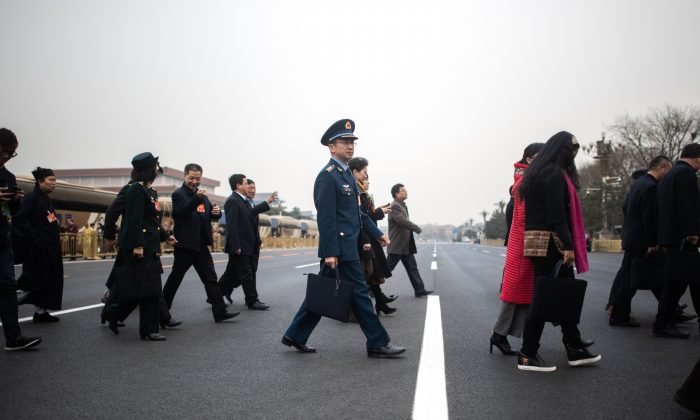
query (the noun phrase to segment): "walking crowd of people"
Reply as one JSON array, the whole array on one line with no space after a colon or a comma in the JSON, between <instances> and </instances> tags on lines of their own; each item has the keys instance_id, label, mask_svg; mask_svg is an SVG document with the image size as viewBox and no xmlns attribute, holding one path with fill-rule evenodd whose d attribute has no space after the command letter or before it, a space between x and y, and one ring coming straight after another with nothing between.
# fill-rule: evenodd
<instances>
[{"instance_id":1,"label":"walking crowd of people","mask_svg":"<svg viewBox=\"0 0 700 420\"><path fill-rule=\"evenodd\" d=\"M195 162L185 166L183 184L172 195L174 228L171 232L162 227L163 212L153 183L162 171L157 157L147 151L132 158L131 180L123 187L105 214L103 235L108 244L118 241L118 253L107 281L101 320L117 335L131 312L139 307L139 334L143 340L164 341L161 330L182 324L171 316L177 292L186 272L193 266L203 285L215 323L241 315L228 309L236 288L241 287L246 307L256 312L271 308L259 298L256 275L262 242L259 231L259 217L278 196L275 192L264 202L255 204L255 182L240 173L228 178L232 193L224 205L227 267L218 279L212 256L212 222L222 217L222 209L209 201L206 190L199 188L204 168ZM352 283L351 313L365 335L368 357L394 358L407 350L392 343L378 316L398 311L389 305L399 297L381 289L400 261L404 265L417 299L428 295L414 256L417 252L414 234L421 234L421 228L409 220L406 187L399 182L390 189L394 201L378 207L369 191L369 160L355 155L355 123L347 118L332 124L321 138L331 157L317 175L313 190L319 234L320 275ZM548 319L541 317L536 304L539 278L562 277L562 281L588 271L585 229L578 196L579 182L574 160L580 148L575 136L561 131L544 143L529 144L515 167L509 210L506 259L500 294L500 310L490 338L490 350L495 346L505 355L516 356L519 370L549 372L557 369L540 355L540 339ZM698 317L684 312L679 300L688 288L696 311L700 308L700 283L696 280L700 262L700 194L696 174L700 167L700 144L685 145L677 162L658 155L632 185L624 207L625 221L622 237L624 257L607 302L610 327L640 327L640 323L631 315L631 302L637 290L650 289L660 303L652 330L655 337L688 338L691 334L680 325ZM17 317L17 304L35 305L34 323L59 322L49 311L61 309L63 282L59 224L50 197L57 183L52 169L38 168L33 173L36 188L25 195L4 165L17 154L18 140L10 130L2 128L0 132L0 262L0 309L7 350L20 350L38 345L42 338L22 336ZM570 367L598 363L602 356L590 350L594 342L583 338L577 322L568 317L558 324ZM306 354L317 351L306 343L322 316L307 309L305 300L282 337L282 343ZM700 361L676 396L677 402L697 411ZM173 269L161 288L161 243L166 241L174 247ZM389 235L379 230L376 222L388 217ZM507 336L522 338L520 350L513 350ZM22 263L22 275L15 281L14 262ZM122 219L117 236L116 221Z\"/></svg>"}]
</instances>

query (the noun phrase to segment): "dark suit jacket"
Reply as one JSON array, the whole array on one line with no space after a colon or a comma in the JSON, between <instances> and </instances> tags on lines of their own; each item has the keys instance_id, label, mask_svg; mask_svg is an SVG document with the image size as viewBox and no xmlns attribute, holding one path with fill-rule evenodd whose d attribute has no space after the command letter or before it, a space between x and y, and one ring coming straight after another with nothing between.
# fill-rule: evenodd
<instances>
[{"instance_id":1,"label":"dark suit jacket","mask_svg":"<svg viewBox=\"0 0 700 420\"><path fill-rule=\"evenodd\" d=\"M390 242L387 251L390 254L404 255L415 254L417 251L413 232L421 234L421 228L410 221L408 217L408 211L406 205L402 202L398 200L394 200L391 205L391 211L388 215L389 234Z\"/></svg>"},{"instance_id":2,"label":"dark suit jacket","mask_svg":"<svg viewBox=\"0 0 700 420\"><path fill-rule=\"evenodd\" d=\"M335 160L331 159L327 165L318 173L314 186L314 201L317 212L317 220L319 232L319 258L334 257L339 257L340 261L359 261L358 244L362 228L366 231L372 239L378 240L383 234L370 219L367 215L360 210L358 192L356 181L350 172L344 170Z\"/></svg>"},{"instance_id":3,"label":"dark suit jacket","mask_svg":"<svg viewBox=\"0 0 700 420\"><path fill-rule=\"evenodd\" d=\"M211 214L213 206L207 197L199 198L192 189L184 185L172 193L172 216L175 222L174 235L178 241L175 246L181 248L198 251L203 244L213 246L211 220L218 220L220 216L215 216Z\"/></svg>"},{"instance_id":4,"label":"dark suit jacket","mask_svg":"<svg viewBox=\"0 0 700 420\"><path fill-rule=\"evenodd\" d=\"M120 248L129 250L139 247L144 247L144 255L149 255L160 252L160 243L167 239L167 235L161 228L160 223L162 215L156 190L142 183L133 182L130 186L126 198L126 209L120 232Z\"/></svg>"},{"instance_id":5,"label":"dark suit jacket","mask_svg":"<svg viewBox=\"0 0 700 420\"><path fill-rule=\"evenodd\" d=\"M260 250L259 249L262 243L259 231L259 215L270 210L269 202L264 201L251 208L248 203L246 203L248 207L252 217L253 221L256 240L256 250Z\"/></svg>"},{"instance_id":6,"label":"dark suit jacket","mask_svg":"<svg viewBox=\"0 0 700 420\"><path fill-rule=\"evenodd\" d=\"M659 210L659 245L678 249L684 237L700 234L700 193L695 172L689 164L683 161L677 161L672 169L666 175L659 184L657 193Z\"/></svg>"},{"instance_id":7,"label":"dark suit jacket","mask_svg":"<svg viewBox=\"0 0 700 420\"><path fill-rule=\"evenodd\" d=\"M241 255L253 255L257 243L252 212L248 204L235 190L226 201L224 208L226 217L226 239L225 252L231 254L235 254L237 249L241 249Z\"/></svg>"},{"instance_id":8,"label":"dark suit jacket","mask_svg":"<svg viewBox=\"0 0 700 420\"><path fill-rule=\"evenodd\" d=\"M653 176L646 174L635 182L631 187L626 201L622 240L622 248L629 251L643 250L650 246L654 246L658 244L658 207L656 198L657 192L657 181Z\"/></svg>"}]
</instances>

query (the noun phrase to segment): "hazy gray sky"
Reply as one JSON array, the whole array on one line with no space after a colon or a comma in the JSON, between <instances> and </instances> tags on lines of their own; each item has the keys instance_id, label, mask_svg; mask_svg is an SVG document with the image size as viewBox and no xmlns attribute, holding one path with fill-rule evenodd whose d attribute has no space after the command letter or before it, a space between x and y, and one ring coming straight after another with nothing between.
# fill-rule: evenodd
<instances>
[{"instance_id":1,"label":"hazy gray sky","mask_svg":"<svg viewBox=\"0 0 700 420\"><path fill-rule=\"evenodd\" d=\"M128 166L131 156L146 150L160 156L163 165L178 168L191 161L203 164L206 176L222 180L218 194L228 195L227 176L239 171L256 180L259 191L279 190L281 198L304 209L313 208L312 191L314 179L328 159L328 150L320 145L320 137L329 125L341 118L353 118L359 138L355 154L369 159L373 193L379 203L390 202L389 188L398 181L408 186L411 217L415 222L462 223L507 196L513 165L529 142L545 140L561 129L573 132L583 144L593 141L620 113L640 114L663 104L698 105L700 94L700 1L597 0L575 1L247 1L140 1L0 0L0 125L13 129L20 139L19 156L7 165L17 174L28 174L32 167L73 168Z\"/></svg>"}]
</instances>

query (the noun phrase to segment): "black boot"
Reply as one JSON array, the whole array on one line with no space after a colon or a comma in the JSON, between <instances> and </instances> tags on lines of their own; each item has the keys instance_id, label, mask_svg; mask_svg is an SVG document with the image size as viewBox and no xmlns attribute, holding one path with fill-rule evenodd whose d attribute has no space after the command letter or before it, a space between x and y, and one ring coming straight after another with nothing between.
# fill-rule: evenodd
<instances>
[{"instance_id":1,"label":"black boot","mask_svg":"<svg viewBox=\"0 0 700 420\"><path fill-rule=\"evenodd\" d=\"M490 338L490 353L493 354L493 346L495 346L505 355L517 355L518 353L512 349L508 341L506 336L501 335L495 332L493 332Z\"/></svg>"},{"instance_id":2,"label":"black boot","mask_svg":"<svg viewBox=\"0 0 700 420\"><path fill-rule=\"evenodd\" d=\"M385 314L391 314L396 312L396 308L392 308L388 306L386 302L383 298L383 294L381 292L379 285L374 285L370 286L375 296L375 309L378 316L381 312Z\"/></svg>"}]
</instances>

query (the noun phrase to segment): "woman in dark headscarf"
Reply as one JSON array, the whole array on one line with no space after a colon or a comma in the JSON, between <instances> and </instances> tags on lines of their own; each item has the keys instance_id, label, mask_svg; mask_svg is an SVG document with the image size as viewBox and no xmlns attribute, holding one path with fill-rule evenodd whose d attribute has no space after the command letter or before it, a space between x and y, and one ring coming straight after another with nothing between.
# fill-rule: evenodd
<instances>
[{"instance_id":1,"label":"woman in dark headscarf","mask_svg":"<svg viewBox=\"0 0 700 420\"><path fill-rule=\"evenodd\" d=\"M49 314L47 310L60 310L62 303L63 281L63 271L59 222L49 195L55 190L56 178L51 169L39 167L32 173L36 181L34 189L24 197L19 211L12 219L12 230L16 259L23 264L22 273L18 280L18 287L29 293L18 303L23 304L33 304L35 308L33 323L59 322L59 318Z\"/></svg>"},{"instance_id":2,"label":"woman in dark headscarf","mask_svg":"<svg viewBox=\"0 0 700 420\"><path fill-rule=\"evenodd\" d=\"M524 327L528 309L532 299L532 293L534 281L534 273L531 262L523 253L523 242L525 227L525 203L520 199L518 189L523 178L525 171L545 144L541 143L532 143L526 147L521 160L515 163L514 182L510 190L512 194L511 200L512 208L510 221L508 221L507 250L500 297L501 301L501 308L490 339L490 352L494 345L505 355L514 355L518 353L512 349L507 339L508 335L520 338Z\"/></svg>"},{"instance_id":3,"label":"woman in dark headscarf","mask_svg":"<svg viewBox=\"0 0 700 420\"><path fill-rule=\"evenodd\" d=\"M534 269L535 278L551 276L557 263L563 261L565 271L572 277L574 261L579 274L588 271L585 241L585 234L578 196L578 177L574 159L579 149L579 144L572 134L562 131L550 138L525 173L523 180L519 188L520 197L525 203L525 228L524 255L531 259ZM538 355L539 343L545 322L527 317L523 333L523 342L518 359L519 370L544 371L554 371L557 367L547 363ZM590 354L586 347L591 344L582 340L577 324L561 324L569 366L576 366L594 363L600 360L600 355Z\"/></svg>"}]
</instances>

